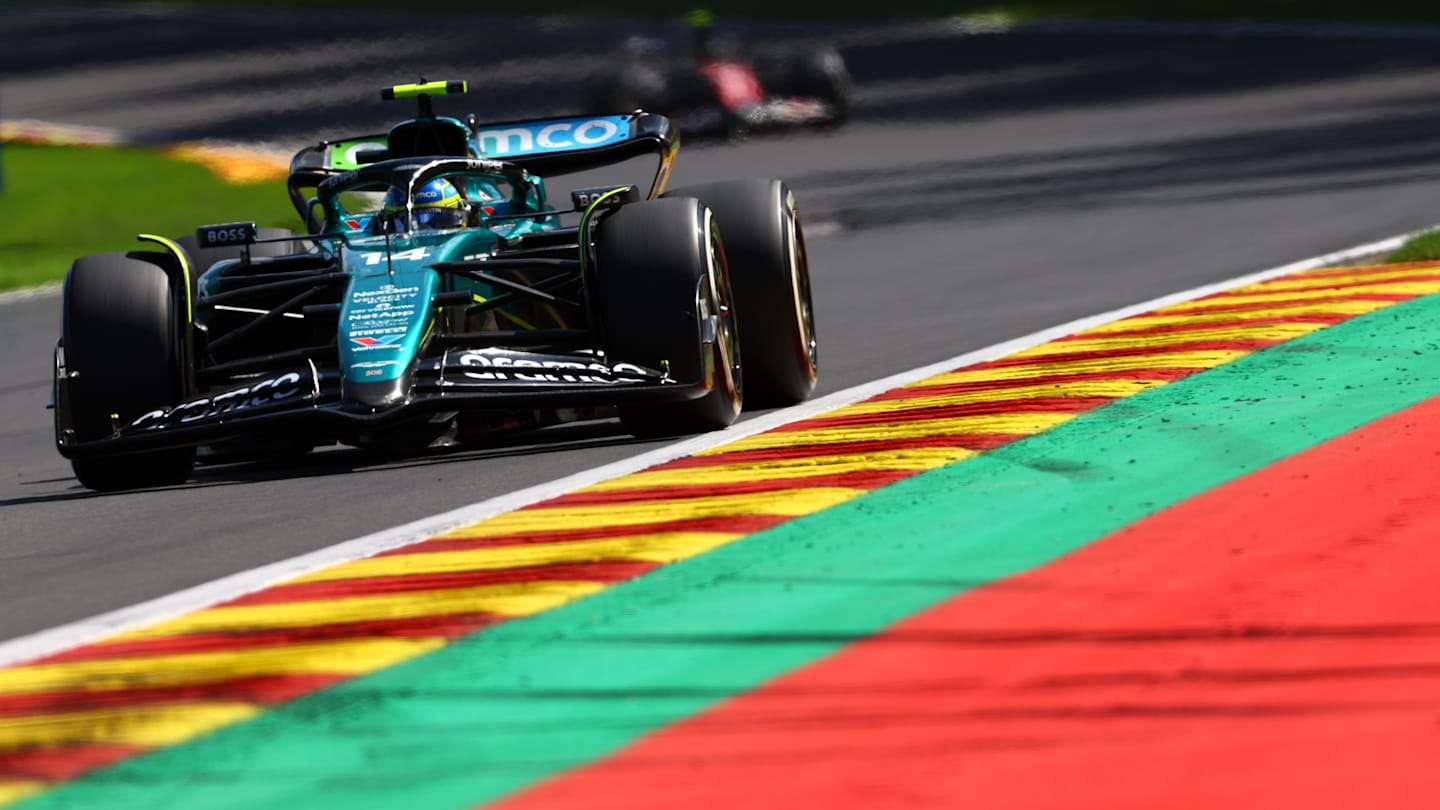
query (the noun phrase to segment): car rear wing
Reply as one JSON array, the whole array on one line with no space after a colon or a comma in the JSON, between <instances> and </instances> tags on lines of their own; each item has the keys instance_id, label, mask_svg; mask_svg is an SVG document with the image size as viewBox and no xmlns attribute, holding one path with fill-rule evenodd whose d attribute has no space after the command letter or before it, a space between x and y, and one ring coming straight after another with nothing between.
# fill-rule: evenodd
<instances>
[{"instance_id":1,"label":"car rear wing","mask_svg":"<svg viewBox=\"0 0 1440 810\"><path fill-rule=\"evenodd\" d=\"M562 175L602 167L635 157L653 154L661 159L661 177L667 180L670 166L679 147L679 132L670 120L662 115L637 111L620 115L537 119L479 125L472 130L481 157L501 159L521 166L540 176ZM664 189L661 181L655 195Z\"/></svg>"},{"instance_id":2,"label":"car rear wing","mask_svg":"<svg viewBox=\"0 0 1440 810\"><path fill-rule=\"evenodd\" d=\"M308 217L310 199L304 189L313 189L326 178L361 166L401 157L450 157L503 160L541 177L563 175L612 165L636 157L655 155L659 162L648 195L655 198L665 190L679 145L679 130L664 116L640 111L620 115L533 119L476 125L472 114L468 127L446 118L417 119L399 124L388 133L323 142L301 150L292 158L289 185L292 202L303 217ZM455 147L437 154L409 154L409 147L396 154L392 146L398 139L408 146L417 142L411 129L418 125L448 128L465 127L467 148L462 156Z\"/></svg>"}]
</instances>

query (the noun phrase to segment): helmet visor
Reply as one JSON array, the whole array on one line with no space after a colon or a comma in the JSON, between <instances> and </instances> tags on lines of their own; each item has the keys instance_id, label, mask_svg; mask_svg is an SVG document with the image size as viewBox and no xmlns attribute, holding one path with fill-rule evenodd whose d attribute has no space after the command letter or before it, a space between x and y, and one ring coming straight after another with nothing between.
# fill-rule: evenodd
<instances>
[{"instance_id":1,"label":"helmet visor","mask_svg":"<svg viewBox=\"0 0 1440 810\"><path fill-rule=\"evenodd\" d=\"M420 208L416 207L413 212L415 229L426 230L434 230L459 228L465 225L466 212L464 208L454 207L434 207Z\"/></svg>"},{"instance_id":2,"label":"helmet visor","mask_svg":"<svg viewBox=\"0 0 1440 810\"><path fill-rule=\"evenodd\" d=\"M466 209L459 207L416 207L413 211L414 230L440 230L464 227L466 223ZM390 230L395 233L406 233L412 229L403 209L388 213Z\"/></svg>"}]
</instances>

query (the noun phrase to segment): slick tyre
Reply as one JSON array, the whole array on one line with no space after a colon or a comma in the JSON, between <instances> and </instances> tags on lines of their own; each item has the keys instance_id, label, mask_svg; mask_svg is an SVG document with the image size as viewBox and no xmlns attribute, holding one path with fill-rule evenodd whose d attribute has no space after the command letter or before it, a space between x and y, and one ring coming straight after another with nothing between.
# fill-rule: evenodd
<instances>
[{"instance_id":1,"label":"slick tyre","mask_svg":"<svg viewBox=\"0 0 1440 810\"><path fill-rule=\"evenodd\" d=\"M626 430L639 437L677 436L721 429L733 423L743 406L744 383L736 315L725 258L712 214L696 199L673 198L626 205L599 222L596 229L596 276L607 349L613 362L628 362L659 370L668 365L672 377L682 383L700 383L708 389L700 398L680 402L624 406L618 412Z\"/></svg>"},{"instance_id":2,"label":"slick tyre","mask_svg":"<svg viewBox=\"0 0 1440 810\"><path fill-rule=\"evenodd\" d=\"M152 410L176 405L184 396L184 372L181 364L178 333L181 327L169 277L159 264L165 260L164 254L133 252L90 255L76 260L65 279L62 308L62 338L67 370L72 376L68 383L70 412L77 440L90 441L110 436L116 423L124 425ZM72 468L81 484L91 489L105 491L175 484L187 480L194 465L194 450L185 448L119 456L72 459Z\"/></svg>"},{"instance_id":3,"label":"slick tyre","mask_svg":"<svg viewBox=\"0 0 1440 810\"><path fill-rule=\"evenodd\" d=\"M688 187L665 195L697 198L712 211L719 227L740 320L742 350L745 360L747 406L782 407L806 400L816 385L818 370L818 351L808 265L802 229L793 193L783 181L772 179L748 179Z\"/></svg>"}]
</instances>

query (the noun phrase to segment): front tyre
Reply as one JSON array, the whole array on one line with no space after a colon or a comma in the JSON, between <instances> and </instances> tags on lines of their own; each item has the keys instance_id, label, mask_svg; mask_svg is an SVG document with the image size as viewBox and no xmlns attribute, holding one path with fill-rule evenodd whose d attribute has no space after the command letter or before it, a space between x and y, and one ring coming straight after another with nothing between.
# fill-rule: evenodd
<instances>
[{"instance_id":1,"label":"front tyre","mask_svg":"<svg viewBox=\"0 0 1440 810\"><path fill-rule=\"evenodd\" d=\"M623 406L619 410L621 421L632 434L642 437L676 436L722 429L735 421L743 405L742 354L726 260L713 215L698 200L674 198L625 205L598 223L595 244L599 307L603 317L607 351L612 362L628 362L658 370L668 366L672 379L706 386L706 394L696 399L671 403Z\"/></svg>"},{"instance_id":2,"label":"front tyre","mask_svg":"<svg viewBox=\"0 0 1440 810\"><path fill-rule=\"evenodd\" d=\"M746 179L687 187L665 195L697 198L713 212L722 236L742 325L742 348L746 361L747 404L763 407L789 406L807 399L818 382L818 352L808 262L795 196L783 181L775 179Z\"/></svg>"},{"instance_id":3,"label":"front tyre","mask_svg":"<svg viewBox=\"0 0 1440 810\"><path fill-rule=\"evenodd\" d=\"M181 362L179 331L182 327L167 273L160 267L165 255L137 252L90 255L76 260L65 279L62 309L62 339L67 370L74 376L67 382L71 419L77 441L93 441L110 436L117 425L125 425L147 412L176 405L184 396L184 374ZM187 480L194 465L194 449L182 448L119 456L72 459L72 468L83 487L106 491L175 484Z\"/></svg>"}]
</instances>

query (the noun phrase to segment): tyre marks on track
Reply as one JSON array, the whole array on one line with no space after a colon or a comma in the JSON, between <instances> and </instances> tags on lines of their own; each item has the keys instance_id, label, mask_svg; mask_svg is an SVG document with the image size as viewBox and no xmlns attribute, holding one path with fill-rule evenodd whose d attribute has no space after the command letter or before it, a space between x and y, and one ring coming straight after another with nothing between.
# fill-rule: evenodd
<instances>
[{"instance_id":1,"label":"tyre marks on track","mask_svg":"<svg viewBox=\"0 0 1440 810\"><path fill-rule=\"evenodd\" d=\"M940 374L828 412L506 513L381 554L329 567L226 602L0 671L0 806L147 750L182 743L318 689L403 662L496 623L545 611L807 514L823 510L899 480L1050 429L1088 411L1394 303L1440 291L1440 269L1428 264L1322 269L1248 285L1098 326L1005 357Z\"/></svg>"}]
</instances>

